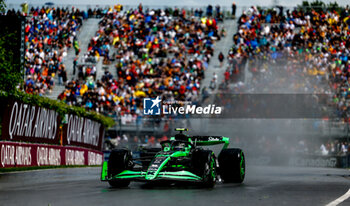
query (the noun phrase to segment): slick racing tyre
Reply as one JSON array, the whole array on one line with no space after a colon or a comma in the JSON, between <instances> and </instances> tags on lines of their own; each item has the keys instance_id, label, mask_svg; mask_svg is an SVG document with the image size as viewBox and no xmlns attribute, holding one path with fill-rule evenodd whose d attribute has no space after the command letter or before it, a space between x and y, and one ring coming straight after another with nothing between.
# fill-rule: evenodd
<instances>
[{"instance_id":1,"label":"slick racing tyre","mask_svg":"<svg viewBox=\"0 0 350 206\"><path fill-rule=\"evenodd\" d=\"M242 183L245 177L245 159L244 154L242 150L237 148L232 148L234 149L228 149L222 150L218 157L219 165L219 173L221 178L224 182L225 183Z\"/></svg>"},{"instance_id":2,"label":"slick racing tyre","mask_svg":"<svg viewBox=\"0 0 350 206\"><path fill-rule=\"evenodd\" d=\"M132 167L132 158L131 154L128 150L120 149L116 149L111 152L108 162L108 170L107 168L108 173L108 177L111 178L123 171L131 167ZM108 181L109 185L113 187L127 187L130 183L130 181L128 180L117 179L113 179Z\"/></svg>"},{"instance_id":3,"label":"slick racing tyre","mask_svg":"<svg viewBox=\"0 0 350 206\"><path fill-rule=\"evenodd\" d=\"M198 175L198 176L202 177L203 182L202 182L204 187L211 188L215 186L217 173L216 170L216 161L215 156L213 152L209 150L196 150L192 155L192 166L194 174Z\"/></svg>"}]
</instances>

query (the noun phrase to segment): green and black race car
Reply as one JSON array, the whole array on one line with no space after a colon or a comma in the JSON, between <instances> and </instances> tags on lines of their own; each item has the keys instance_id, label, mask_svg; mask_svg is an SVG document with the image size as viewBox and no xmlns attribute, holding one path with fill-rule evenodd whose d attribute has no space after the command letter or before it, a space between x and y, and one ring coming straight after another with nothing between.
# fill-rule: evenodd
<instances>
[{"instance_id":1,"label":"green and black race car","mask_svg":"<svg viewBox=\"0 0 350 206\"><path fill-rule=\"evenodd\" d=\"M125 187L129 185L131 181L142 181L146 182L159 181L183 182L184 181L197 182L206 187L213 187L219 178L225 183L242 183L245 176L245 158L242 150L235 148L227 148L229 144L229 138L218 136L188 136L182 133L188 129L178 128L179 134L177 134L169 140L161 142L161 148L151 148L142 150L139 158L132 158L131 150L123 149L118 149L111 151L109 158L103 162L101 180L106 181L113 187ZM218 145L216 144L223 144L223 147L217 158L212 150L206 150L200 146Z\"/></svg>"}]
</instances>

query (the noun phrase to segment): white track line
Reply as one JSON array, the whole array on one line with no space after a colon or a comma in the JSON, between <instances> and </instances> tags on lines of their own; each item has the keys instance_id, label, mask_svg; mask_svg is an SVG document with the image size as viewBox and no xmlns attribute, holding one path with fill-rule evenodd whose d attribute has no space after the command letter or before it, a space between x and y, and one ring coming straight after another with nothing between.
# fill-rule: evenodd
<instances>
[{"instance_id":1,"label":"white track line","mask_svg":"<svg viewBox=\"0 0 350 206\"><path fill-rule=\"evenodd\" d=\"M327 206L335 206L341 203L350 197L350 188L345 194L333 201L326 205Z\"/></svg>"}]
</instances>

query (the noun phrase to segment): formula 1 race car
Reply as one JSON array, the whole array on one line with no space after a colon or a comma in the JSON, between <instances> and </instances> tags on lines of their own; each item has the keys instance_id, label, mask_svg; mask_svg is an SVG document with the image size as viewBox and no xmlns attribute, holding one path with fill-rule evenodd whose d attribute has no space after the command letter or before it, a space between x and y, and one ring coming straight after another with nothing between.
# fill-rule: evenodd
<instances>
[{"instance_id":1,"label":"formula 1 race car","mask_svg":"<svg viewBox=\"0 0 350 206\"><path fill-rule=\"evenodd\" d=\"M200 183L203 187L213 187L219 178L225 183L242 183L245 177L245 158L242 150L235 148L227 148L229 144L229 138L218 136L188 136L182 133L189 130L182 128L177 128L178 134L166 141L161 141L161 148L151 148L142 150L140 154L139 158L133 158L131 152L126 149L116 149L111 151L109 158L103 162L101 178L102 181L108 181L112 187L125 187L129 185L131 181L139 181L150 182L159 181L182 182L188 181ZM212 150L204 150L201 146L217 145L218 144L223 144L223 147L217 159Z\"/></svg>"}]
</instances>

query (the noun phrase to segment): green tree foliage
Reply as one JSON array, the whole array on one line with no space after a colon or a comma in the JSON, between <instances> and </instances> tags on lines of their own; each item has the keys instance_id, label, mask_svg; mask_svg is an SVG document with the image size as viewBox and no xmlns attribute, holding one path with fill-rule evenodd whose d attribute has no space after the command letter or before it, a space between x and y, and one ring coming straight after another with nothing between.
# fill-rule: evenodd
<instances>
[{"instance_id":1,"label":"green tree foliage","mask_svg":"<svg viewBox=\"0 0 350 206\"><path fill-rule=\"evenodd\" d=\"M327 6L329 11L338 11L336 12L341 13L342 9L335 0L333 3L331 1Z\"/></svg>"},{"instance_id":2,"label":"green tree foliage","mask_svg":"<svg viewBox=\"0 0 350 206\"><path fill-rule=\"evenodd\" d=\"M22 73L21 71L19 62L16 62L14 56L13 50L9 49L15 40L16 38L14 33L10 34L8 33L0 37L0 86L0 90L4 91L13 92L15 91L17 86L23 81L22 78Z\"/></svg>"},{"instance_id":3,"label":"green tree foliage","mask_svg":"<svg viewBox=\"0 0 350 206\"><path fill-rule=\"evenodd\" d=\"M109 117L104 116L98 113L86 111L85 108L80 107L70 106L63 102L62 101L54 100L36 95L30 94L17 90L11 93L4 91L0 91L0 102L5 102L11 99L13 100L20 101L24 103L38 106L53 110L55 110L63 119L66 114L73 114L78 116L83 117L99 122L108 128L113 126L115 123L113 119ZM4 111L0 111L0 113ZM0 118L1 119L2 114Z\"/></svg>"},{"instance_id":4,"label":"green tree foliage","mask_svg":"<svg viewBox=\"0 0 350 206\"><path fill-rule=\"evenodd\" d=\"M318 0L316 0L311 2L307 1L303 1L302 4L297 6L299 10L300 9L310 12L308 11L314 10L318 12L323 11L332 11L330 12L336 11L339 13L341 13L342 9L338 4L336 1L332 2L328 3L330 4L323 3L325 2Z\"/></svg>"},{"instance_id":5,"label":"green tree foliage","mask_svg":"<svg viewBox=\"0 0 350 206\"><path fill-rule=\"evenodd\" d=\"M5 12L6 8L5 0L0 0L0 13L1 13Z\"/></svg>"},{"instance_id":6,"label":"green tree foliage","mask_svg":"<svg viewBox=\"0 0 350 206\"><path fill-rule=\"evenodd\" d=\"M21 31L10 32L10 29L8 29L6 24L1 26L6 28L1 28L0 34L0 91L15 92L17 86L18 86L22 83L23 79L22 80L23 75L20 67L20 62L18 62L18 58L15 57L14 50L11 48L17 48L15 44L18 44L18 37L15 32L19 32ZM6 12L6 7L5 0L0 0L0 14Z\"/></svg>"},{"instance_id":7,"label":"green tree foliage","mask_svg":"<svg viewBox=\"0 0 350 206\"><path fill-rule=\"evenodd\" d=\"M303 1L301 5L298 5L298 8L308 12L312 10L314 10L318 12L323 11L325 7L325 3L321 1L317 0L310 3L309 1Z\"/></svg>"},{"instance_id":8,"label":"green tree foliage","mask_svg":"<svg viewBox=\"0 0 350 206\"><path fill-rule=\"evenodd\" d=\"M310 5L311 7L316 8L322 8L326 6L324 2L317 0L310 3Z\"/></svg>"}]
</instances>

